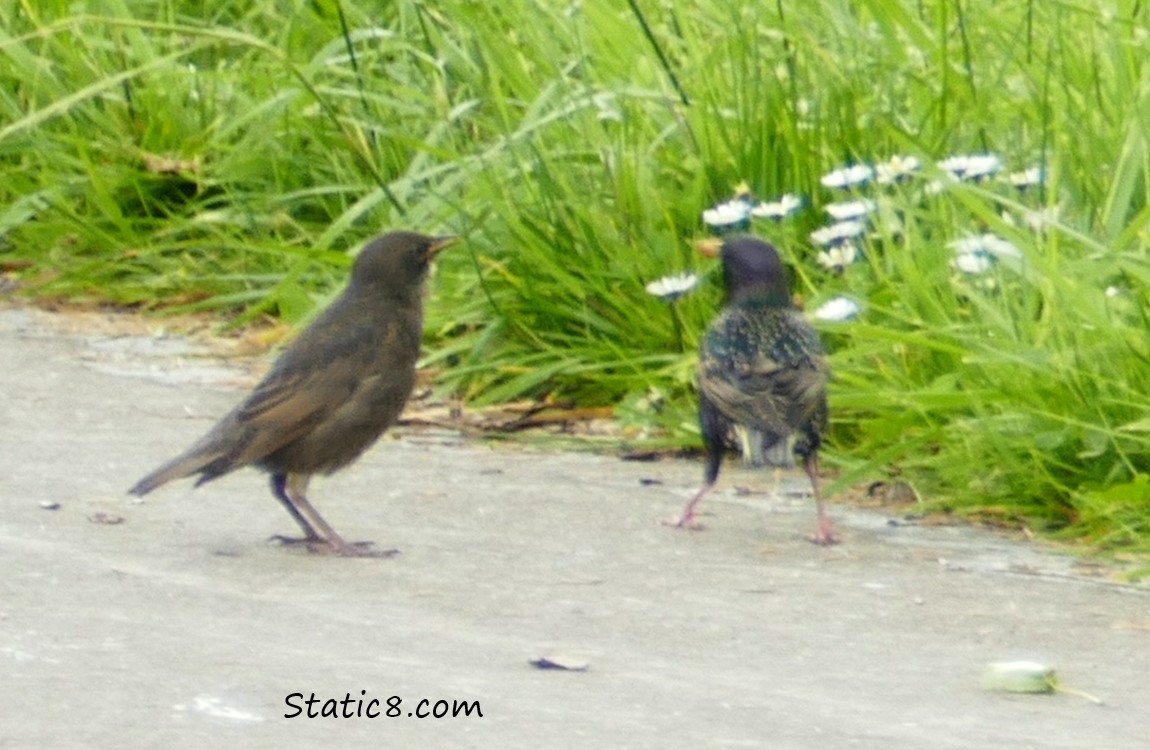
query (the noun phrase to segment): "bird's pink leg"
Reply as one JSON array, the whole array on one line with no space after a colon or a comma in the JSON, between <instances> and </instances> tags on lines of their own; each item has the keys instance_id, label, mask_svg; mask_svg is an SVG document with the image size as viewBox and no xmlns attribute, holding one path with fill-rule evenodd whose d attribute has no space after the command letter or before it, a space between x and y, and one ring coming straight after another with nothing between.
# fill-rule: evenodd
<instances>
[{"instance_id":1,"label":"bird's pink leg","mask_svg":"<svg viewBox=\"0 0 1150 750\"><path fill-rule=\"evenodd\" d=\"M680 516L667 519L663 523L667 525L694 530L699 530L703 528L701 523L695 519L695 509L702 500L710 491L714 485L713 483L708 483L699 491L685 507L683 512Z\"/></svg>"},{"instance_id":2,"label":"bird's pink leg","mask_svg":"<svg viewBox=\"0 0 1150 750\"><path fill-rule=\"evenodd\" d=\"M817 454L813 450L805 459L805 469L811 482L817 510L818 526L817 532L810 538L810 542L821 545L833 545L839 542L833 533L829 519L826 514L819 483Z\"/></svg>"}]
</instances>

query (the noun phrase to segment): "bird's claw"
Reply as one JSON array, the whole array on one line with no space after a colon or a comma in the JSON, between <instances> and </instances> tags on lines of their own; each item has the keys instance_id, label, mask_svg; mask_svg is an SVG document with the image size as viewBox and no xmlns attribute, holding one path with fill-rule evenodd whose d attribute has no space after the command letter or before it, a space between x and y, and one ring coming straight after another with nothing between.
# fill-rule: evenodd
<instances>
[{"instance_id":1,"label":"bird's claw","mask_svg":"<svg viewBox=\"0 0 1150 750\"><path fill-rule=\"evenodd\" d=\"M705 527L703 523L693 516L672 516L661 521L662 525L695 531L703 530Z\"/></svg>"},{"instance_id":2,"label":"bird's claw","mask_svg":"<svg viewBox=\"0 0 1150 750\"><path fill-rule=\"evenodd\" d=\"M364 542L346 543L341 548L325 542L322 547L309 545L309 551L319 554L333 554L344 557L360 557L389 558L400 554L400 550L395 548L384 550L375 549L373 542Z\"/></svg>"},{"instance_id":3,"label":"bird's claw","mask_svg":"<svg viewBox=\"0 0 1150 750\"><path fill-rule=\"evenodd\" d=\"M282 535L274 535L268 539L286 546L302 545L306 547L309 552L315 554L328 554L346 557L393 557L401 552L397 549L379 550L374 548L374 543L370 541L354 542L345 542L341 540L337 543L318 537L289 537Z\"/></svg>"},{"instance_id":4,"label":"bird's claw","mask_svg":"<svg viewBox=\"0 0 1150 750\"><path fill-rule=\"evenodd\" d=\"M307 545L309 547L314 544L326 544L325 540L318 536L298 537L292 537L276 534L269 537L267 541L277 543L286 546Z\"/></svg>"}]
</instances>

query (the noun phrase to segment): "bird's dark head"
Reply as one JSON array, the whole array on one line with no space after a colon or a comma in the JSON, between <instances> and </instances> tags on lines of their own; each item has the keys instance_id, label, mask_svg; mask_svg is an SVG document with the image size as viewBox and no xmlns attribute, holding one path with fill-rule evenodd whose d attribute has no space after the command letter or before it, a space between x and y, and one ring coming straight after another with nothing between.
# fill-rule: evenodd
<instances>
[{"instance_id":1,"label":"bird's dark head","mask_svg":"<svg viewBox=\"0 0 1150 750\"><path fill-rule=\"evenodd\" d=\"M707 256L719 256L722 261L727 303L734 303L753 298L783 307L790 307L792 303L789 286L789 276L776 248L762 239L746 235L735 235L722 240L707 240L699 244L700 251Z\"/></svg>"},{"instance_id":2,"label":"bird's dark head","mask_svg":"<svg viewBox=\"0 0 1150 750\"><path fill-rule=\"evenodd\" d=\"M418 294L420 285L427 273L431 261L438 253L458 240L455 236L428 236L408 231L395 231L383 235L371 241L358 255L354 263L351 276L351 284L360 287L377 287L389 292Z\"/></svg>"}]
</instances>

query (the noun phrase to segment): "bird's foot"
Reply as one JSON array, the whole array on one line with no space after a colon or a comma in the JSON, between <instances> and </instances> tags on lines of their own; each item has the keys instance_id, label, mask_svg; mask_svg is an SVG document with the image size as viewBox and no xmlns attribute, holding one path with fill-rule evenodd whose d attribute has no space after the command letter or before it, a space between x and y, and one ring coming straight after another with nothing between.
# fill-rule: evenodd
<instances>
[{"instance_id":1,"label":"bird's foot","mask_svg":"<svg viewBox=\"0 0 1150 750\"><path fill-rule=\"evenodd\" d=\"M309 546L315 544L326 544L325 540L318 536L292 537L276 534L269 537L267 541L276 543L286 546Z\"/></svg>"},{"instance_id":2,"label":"bird's foot","mask_svg":"<svg viewBox=\"0 0 1150 750\"><path fill-rule=\"evenodd\" d=\"M317 536L291 537L280 535L274 535L268 539L286 546L304 546L312 554L327 554L348 557L393 557L401 552L397 549L379 550L375 548L374 543L369 541L357 542L347 542L341 539L336 543Z\"/></svg>"},{"instance_id":3,"label":"bird's foot","mask_svg":"<svg viewBox=\"0 0 1150 750\"><path fill-rule=\"evenodd\" d=\"M811 543L822 546L832 546L840 543L840 540L828 529L821 529L816 533L807 538Z\"/></svg>"},{"instance_id":4,"label":"bird's foot","mask_svg":"<svg viewBox=\"0 0 1150 750\"><path fill-rule=\"evenodd\" d=\"M705 528L704 524L693 515L684 515L682 516L672 516L661 521L662 525L696 531L702 530Z\"/></svg>"},{"instance_id":5,"label":"bird's foot","mask_svg":"<svg viewBox=\"0 0 1150 750\"><path fill-rule=\"evenodd\" d=\"M326 541L322 541L317 544L309 544L308 548L310 552L318 554L332 554L343 557L361 557L388 558L400 554L400 550L394 548L385 550L376 549L373 542L368 541L362 542L343 542L336 544Z\"/></svg>"}]
</instances>

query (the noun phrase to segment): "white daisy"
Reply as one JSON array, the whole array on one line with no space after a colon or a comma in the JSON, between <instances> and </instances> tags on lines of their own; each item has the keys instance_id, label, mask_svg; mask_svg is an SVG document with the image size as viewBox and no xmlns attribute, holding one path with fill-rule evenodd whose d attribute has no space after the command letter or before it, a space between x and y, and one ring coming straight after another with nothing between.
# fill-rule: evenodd
<instances>
[{"instance_id":1,"label":"white daisy","mask_svg":"<svg viewBox=\"0 0 1150 750\"><path fill-rule=\"evenodd\" d=\"M992 233L961 238L953 241L947 245L956 253L951 265L961 271L973 274L985 272L995 263L1001 260L1018 261L1022 259L1022 253L1014 244Z\"/></svg>"},{"instance_id":2,"label":"white daisy","mask_svg":"<svg viewBox=\"0 0 1150 750\"><path fill-rule=\"evenodd\" d=\"M703 220L706 225L717 230L733 228L748 224L752 205L746 201L737 199L719 204L703 212Z\"/></svg>"},{"instance_id":3,"label":"white daisy","mask_svg":"<svg viewBox=\"0 0 1150 750\"><path fill-rule=\"evenodd\" d=\"M861 254L857 246L852 241L843 241L818 253L817 258L818 263L828 269L841 269L855 262Z\"/></svg>"},{"instance_id":4,"label":"white daisy","mask_svg":"<svg viewBox=\"0 0 1150 750\"><path fill-rule=\"evenodd\" d=\"M1002 169L1002 163L998 156L989 153L985 154L951 156L938 163L939 168L949 173L956 179L978 181L994 175Z\"/></svg>"},{"instance_id":5,"label":"white daisy","mask_svg":"<svg viewBox=\"0 0 1150 750\"><path fill-rule=\"evenodd\" d=\"M1013 172L1006 176L1006 180L1015 188L1022 189L1042 184L1044 181L1045 175L1043 169L1037 166L1032 167L1020 172Z\"/></svg>"},{"instance_id":6,"label":"white daisy","mask_svg":"<svg viewBox=\"0 0 1150 750\"><path fill-rule=\"evenodd\" d=\"M1022 209L1020 212L1020 217L1024 224L1032 230L1036 232L1042 232L1058 224L1061 219L1060 213L1061 209L1061 205L1056 204L1037 209Z\"/></svg>"},{"instance_id":7,"label":"white daisy","mask_svg":"<svg viewBox=\"0 0 1150 750\"><path fill-rule=\"evenodd\" d=\"M915 156L906 156L894 155L887 162L875 164L876 182L883 184L889 184L909 179L913 174L921 169L921 161Z\"/></svg>"},{"instance_id":8,"label":"white daisy","mask_svg":"<svg viewBox=\"0 0 1150 750\"><path fill-rule=\"evenodd\" d=\"M780 219L784 218L802 206L802 201L798 196L791 194L787 194L782 196L779 200L772 202L762 202L755 206L751 210L751 215L758 218L769 218Z\"/></svg>"},{"instance_id":9,"label":"white daisy","mask_svg":"<svg viewBox=\"0 0 1150 750\"><path fill-rule=\"evenodd\" d=\"M699 280L697 274L688 273L675 276L668 276L649 283L645 286L645 290L650 294L664 299L673 300L683 295L695 287Z\"/></svg>"},{"instance_id":10,"label":"white daisy","mask_svg":"<svg viewBox=\"0 0 1150 750\"><path fill-rule=\"evenodd\" d=\"M950 242L949 246L958 254L985 252L1001 258L1010 257L1018 259L1022 257L1021 251L1012 243L996 235L987 233L981 235L964 237Z\"/></svg>"},{"instance_id":11,"label":"white daisy","mask_svg":"<svg viewBox=\"0 0 1150 750\"><path fill-rule=\"evenodd\" d=\"M814 244L825 247L845 242L862 234L865 230L865 226L862 222L855 220L836 222L835 224L817 229L810 234L810 239Z\"/></svg>"},{"instance_id":12,"label":"white daisy","mask_svg":"<svg viewBox=\"0 0 1150 750\"><path fill-rule=\"evenodd\" d=\"M951 266L967 274L981 274L988 270L993 264L993 258L985 253L960 253L955 255L951 262Z\"/></svg>"},{"instance_id":13,"label":"white daisy","mask_svg":"<svg viewBox=\"0 0 1150 750\"><path fill-rule=\"evenodd\" d=\"M855 164L834 171L822 177L820 181L824 187L833 188L847 188L867 182L874 176L874 171L870 166L863 164Z\"/></svg>"},{"instance_id":14,"label":"white daisy","mask_svg":"<svg viewBox=\"0 0 1150 750\"><path fill-rule=\"evenodd\" d=\"M861 312L861 306L852 299L842 296L838 296L826 302L817 308L812 314L815 319L833 322L840 322L850 320L858 316Z\"/></svg>"},{"instance_id":15,"label":"white daisy","mask_svg":"<svg viewBox=\"0 0 1150 750\"><path fill-rule=\"evenodd\" d=\"M826 212L834 219L840 222L855 219L860 219L877 208L876 202L868 199L853 201L827 204L825 207Z\"/></svg>"}]
</instances>

